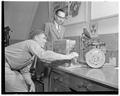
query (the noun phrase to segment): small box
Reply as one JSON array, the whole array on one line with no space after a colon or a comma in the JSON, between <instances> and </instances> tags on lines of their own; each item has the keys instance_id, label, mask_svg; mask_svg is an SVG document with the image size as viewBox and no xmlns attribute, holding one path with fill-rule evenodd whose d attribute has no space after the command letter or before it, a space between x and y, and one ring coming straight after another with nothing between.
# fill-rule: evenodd
<instances>
[{"instance_id":1,"label":"small box","mask_svg":"<svg viewBox=\"0 0 120 96\"><path fill-rule=\"evenodd\" d=\"M57 40L53 42L53 51L57 53L64 54L68 54L72 51L75 46L76 42L75 40L61 39L62 40Z\"/></svg>"}]
</instances>

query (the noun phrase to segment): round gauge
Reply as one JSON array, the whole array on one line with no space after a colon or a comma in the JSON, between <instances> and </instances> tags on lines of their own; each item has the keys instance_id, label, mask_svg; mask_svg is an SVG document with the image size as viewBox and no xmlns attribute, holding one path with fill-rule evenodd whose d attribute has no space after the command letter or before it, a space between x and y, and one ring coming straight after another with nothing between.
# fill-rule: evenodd
<instances>
[{"instance_id":1,"label":"round gauge","mask_svg":"<svg viewBox=\"0 0 120 96\"><path fill-rule=\"evenodd\" d=\"M92 49L88 52L85 54L86 61L89 66L94 68L98 68L103 66L105 62L105 54L103 53L104 52L99 49L95 48L93 49Z\"/></svg>"}]
</instances>

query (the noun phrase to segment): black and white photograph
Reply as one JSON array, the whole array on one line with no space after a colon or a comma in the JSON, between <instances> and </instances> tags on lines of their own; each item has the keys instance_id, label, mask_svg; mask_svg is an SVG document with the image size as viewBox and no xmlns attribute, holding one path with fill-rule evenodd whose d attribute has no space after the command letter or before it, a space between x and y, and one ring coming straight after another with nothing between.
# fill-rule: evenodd
<instances>
[{"instance_id":1,"label":"black and white photograph","mask_svg":"<svg viewBox=\"0 0 120 96\"><path fill-rule=\"evenodd\" d=\"M102 94L109 95L113 94L118 95L119 93L119 49L119 13L119 2L116 0L111 1L107 0L99 1L85 1L81 0L75 1L28 1L6 1L2 0L1 3L1 29L1 42L2 40L1 49L2 56L1 71L1 93L4 94L63 94L67 95L74 94L72 95L85 94Z\"/></svg>"}]
</instances>

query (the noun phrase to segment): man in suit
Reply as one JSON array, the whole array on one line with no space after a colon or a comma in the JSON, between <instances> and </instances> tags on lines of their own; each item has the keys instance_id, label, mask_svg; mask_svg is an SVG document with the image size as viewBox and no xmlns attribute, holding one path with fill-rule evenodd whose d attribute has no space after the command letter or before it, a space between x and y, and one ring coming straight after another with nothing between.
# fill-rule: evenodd
<instances>
[{"instance_id":1,"label":"man in suit","mask_svg":"<svg viewBox=\"0 0 120 96\"><path fill-rule=\"evenodd\" d=\"M45 24L45 33L47 37L48 44L47 45L47 49L52 49L52 42L56 40L62 39L64 35L65 30L66 29L62 26L64 22L66 17L66 13L61 9L59 9L55 11L55 13L53 21Z\"/></svg>"}]
</instances>

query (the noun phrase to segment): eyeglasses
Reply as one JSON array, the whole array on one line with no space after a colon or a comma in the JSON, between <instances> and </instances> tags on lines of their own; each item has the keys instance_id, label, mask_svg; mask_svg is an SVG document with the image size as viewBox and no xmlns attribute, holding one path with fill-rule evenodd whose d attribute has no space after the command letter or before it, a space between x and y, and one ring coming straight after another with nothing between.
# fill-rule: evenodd
<instances>
[{"instance_id":1,"label":"eyeglasses","mask_svg":"<svg viewBox=\"0 0 120 96\"><path fill-rule=\"evenodd\" d=\"M66 19L66 17L62 17L57 14L56 15L56 16L62 19Z\"/></svg>"}]
</instances>

